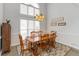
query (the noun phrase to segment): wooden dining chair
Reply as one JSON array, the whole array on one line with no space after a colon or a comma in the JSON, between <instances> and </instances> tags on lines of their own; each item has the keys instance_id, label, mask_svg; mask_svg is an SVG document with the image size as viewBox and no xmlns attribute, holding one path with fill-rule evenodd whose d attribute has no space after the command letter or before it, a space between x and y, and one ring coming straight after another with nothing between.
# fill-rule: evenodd
<instances>
[{"instance_id":1,"label":"wooden dining chair","mask_svg":"<svg viewBox=\"0 0 79 59\"><path fill-rule=\"evenodd\" d=\"M55 43L56 37L56 33L50 33L49 36L49 46L55 48L56 42Z\"/></svg>"},{"instance_id":2,"label":"wooden dining chair","mask_svg":"<svg viewBox=\"0 0 79 59\"><path fill-rule=\"evenodd\" d=\"M39 42L38 41L36 42L32 42L32 49L33 55L37 56L39 53L38 52L38 48ZM36 31L32 31L31 34L31 36L30 36L32 40L39 40L39 33Z\"/></svg>"},{"instance_id":3,"label":"wooden dining chair","mask_svg":"<svg viewBox=\"0 0 79 59\"><path fill-rule=\"evenodd\" d=\"M37 32L40 34L42 34L44 32L40 30L40 31Z\"/></svg>"},{"instance_id":4,"label":"wooden dining chair","mask_svg":"<svg viewBox=\"0 0 79 59\"><path fill-rule=\"evenodd\" d=\"M37 32L36 31L32 31L30 34L30 37L33 38L37 36Z\"/></svg>"},{"instance_id":5,"label":"wooden dining chair","mask_svg":"<svg viewBox=\"0 0 79 59\"><path fill-rule=\"evenodd\" d=\"M27 47L27 48L24 47L24 43L21 35L19 32L18 36L19 35L20 44L21 50L20 55L24 55L25 50L26 51L29 51L31 49Z\"/></svg>"},{"instance_id":6,"label":"wooden dining chair","mask_svg":"<svg viewBox=\"0 0 79 59\"><path fill-rule=\"evenodd\" d=\"M49 47L48 43L49 37L49 35L48 34L44 34L42 35L41 36L40 43L39 47L43 49L44 51L46 48L46 51Z\"/></svg>"}]
</instances>

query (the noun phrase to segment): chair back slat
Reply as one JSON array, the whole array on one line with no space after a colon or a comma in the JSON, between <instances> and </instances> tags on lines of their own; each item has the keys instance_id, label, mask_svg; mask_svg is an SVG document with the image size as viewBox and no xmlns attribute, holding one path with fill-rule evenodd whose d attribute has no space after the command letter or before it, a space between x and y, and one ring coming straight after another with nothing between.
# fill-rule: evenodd
<instances>
[{"instance_id":1,"label":"chair back slat","mask_svg":"<svg viewBox=\"0 0 79 59\"><path fill-rule=\"evenodd\" d=\"M24 49L24 45L22 37L20 33L19 34L20 45L22 51Z\"/></svg>"}]
</instances>

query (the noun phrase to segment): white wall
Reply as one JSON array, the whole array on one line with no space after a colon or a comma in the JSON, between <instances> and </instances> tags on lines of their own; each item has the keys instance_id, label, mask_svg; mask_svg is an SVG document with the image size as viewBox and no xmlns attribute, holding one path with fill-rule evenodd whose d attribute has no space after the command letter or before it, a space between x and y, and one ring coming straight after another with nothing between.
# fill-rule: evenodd
<instances>
[{"instance_id":1,"label":"white wall","mask_svg":"<svg viewBox=\"0 0 79 59\"><path fill-rule=\"evenodd\" d=\"M40 9L43 14L45 17L44 21L42 22L41 22L40 26L42 31L43 30L45 33L47 30L47 4L43 3L38 4L40 5Z\"/></svg>"},{"instance_id":2,"label":"white wall","mask_svg":"<svg viewBox=\"0 0 79 59\"><path fill-rule=\"evenodd\" d=\"M47 20L48 24L47 22L47 28L48 32L53 31L57 31L57 36L58 34L57 41L58 42L60 42L67 45L71 46L75 48L78 48L79 50L79 6L78 5L65 3L64 5L64 3L58 4L60 3L57 3L53 4L47 4ZM57 18L59 16L64 16L64 18L67 24L65 25L67 26L51 26L52 19L53 21L54 19L52 18Z\"/></svg>"},{"instance_id":3,"label":"white wall","mask_svg":"<svg viewBox=\"0 0 79 59\"><path fill-rule=\"evenodd\" d=\"M4 4L0 3L0 36L1 34L1 25L3 17L3 5Z\"/></svg>"},{"instance_id":4,"label":"white wall","mask_svg":"<svg viewBox=\"0 0 79 59\"><path fill-rule=\"evenodd\" d=\"M4 18L3 21L5 21L5 19L10 19L11 20L10 25L11 23L11 46L17 45L19 42L18 38L18 34L20 29L19 30L20 25L18 24L20 23L19 19L20 21L19 17L20 19L19 12L20 14L20 9L19 4L15 3L5 3L3 7L4 11L3 16L4 14Z\"/></svg>"}]
</instances>

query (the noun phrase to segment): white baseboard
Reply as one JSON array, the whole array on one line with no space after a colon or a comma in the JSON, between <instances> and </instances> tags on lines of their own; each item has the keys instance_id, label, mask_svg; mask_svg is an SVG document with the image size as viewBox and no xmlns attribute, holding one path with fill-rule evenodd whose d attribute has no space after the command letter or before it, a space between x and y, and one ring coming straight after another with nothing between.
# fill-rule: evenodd
<instances>
[{"instance_id":1,"label":"white baseboard","mask_svg":"<svg viewBox=\"0 0 79 59\"><path fill-rule=\"evenodd\" d=\"M57 36L56 41L57 42L64 44L73 48L79 49L79 36L77 35L75 35L71 34L73 35L67 34L58 34L58 38Z\"/></svg>"},{"instance_id":2,"label":"white baseboard","mask_svg":"<svg viewBox=\"0 0 79 59\"><path fill-rule=\"evenodd\" d=\"M78 46L69 44L65 42L55 41L57 42L68 46L72 48L78 49L79 51L79 47Z\"/></svg>"},{"instance_id":3,"label":"white baseboard","mask_svg":"<svg viewBox=\"0 0 79 59\"><path fill-rule=\"evenodd\" d=\"M18 43L14 43L16 44L11 44L11 46L16 46L21 44Z\"/></svg>"}]
</instances>

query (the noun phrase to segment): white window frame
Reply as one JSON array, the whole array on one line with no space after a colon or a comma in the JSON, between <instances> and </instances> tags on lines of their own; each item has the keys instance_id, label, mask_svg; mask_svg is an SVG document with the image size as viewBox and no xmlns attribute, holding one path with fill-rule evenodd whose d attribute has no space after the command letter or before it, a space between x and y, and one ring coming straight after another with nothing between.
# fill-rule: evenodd
<instances>
[{"instance_id":1,"label":"white window frame","mask_svg":"<svg viewBox=\"0 0 79 59\"><path fill-rule=\"evenodd\" d=\"M27 6L27 15L26 14L22 14L20 13L20 15L22 15L21 17L25 17L26 16L26 19L23 20L30 20L28 19L30 17L34 19L34 16L35 16L35 9L38 9L39 10L39 8L37 8L31 5L28 5L28 4L20 3ZM33 7L34 8L34 13L33 16L30 15L28 15L28 7ZM27 28L27 32L28 32L28 30L32 30ZM35 29L35 27L34 27L34 30L38 30L38 29ZM28 27L28 22L27 22L27 27ZM32 21L36 21L36 20L32 20ZM26 37L28 33L26 33ZM20 21L22 18L20 18ZM22 16L25 15L25 16ZM35 26L35 23L34 26ZM21 32L21 29L20 29ZM40 29L39 29L40 30Z\"/></svg>"},{"instance_id":2,"label":"white window frame","mask_svg":"<svg viewBox=\"0 0 79 59\"><path fill-rule=\"evenodd\" d=\"M33 21L33 20L25 20L26 23L27 23L27 29L21 29L21 27L20 27L20 32L21 30L26 30L27 32L26 35L29 36L28 34L29 33L29 30L37 31L40 30L40 26L39 26L39 29L38 28L37 29L35 28L35 23L36 21ZM29 28L29 24L31 23L29 21L33 21L33 28ZM24 20L24 19L22 19L20 20L20 26L21 26L21 20ZM27 21L27 22L26 21ZM38 21L37 22L38 22Z\"/></svg>"},{"instance_id":3,"label":"white window frame","mask_svg":"<svg viewBox=\"0 0 79 59\"><path fill-rule=\"evenodd\" d=\"M35 15L35 9L38 9L40 13L40 8L34 7L33 5L29 4L20 3L23 5L26 5L27 7L27 16L31 16L34 17ZM33 11L33 15L29 15L28 10L29 10L28 7L32 7L34 12ZM26 15L25 13L24 15ZM21 12L20 13L21 15Z\"/></svg>"}]
</instances>

